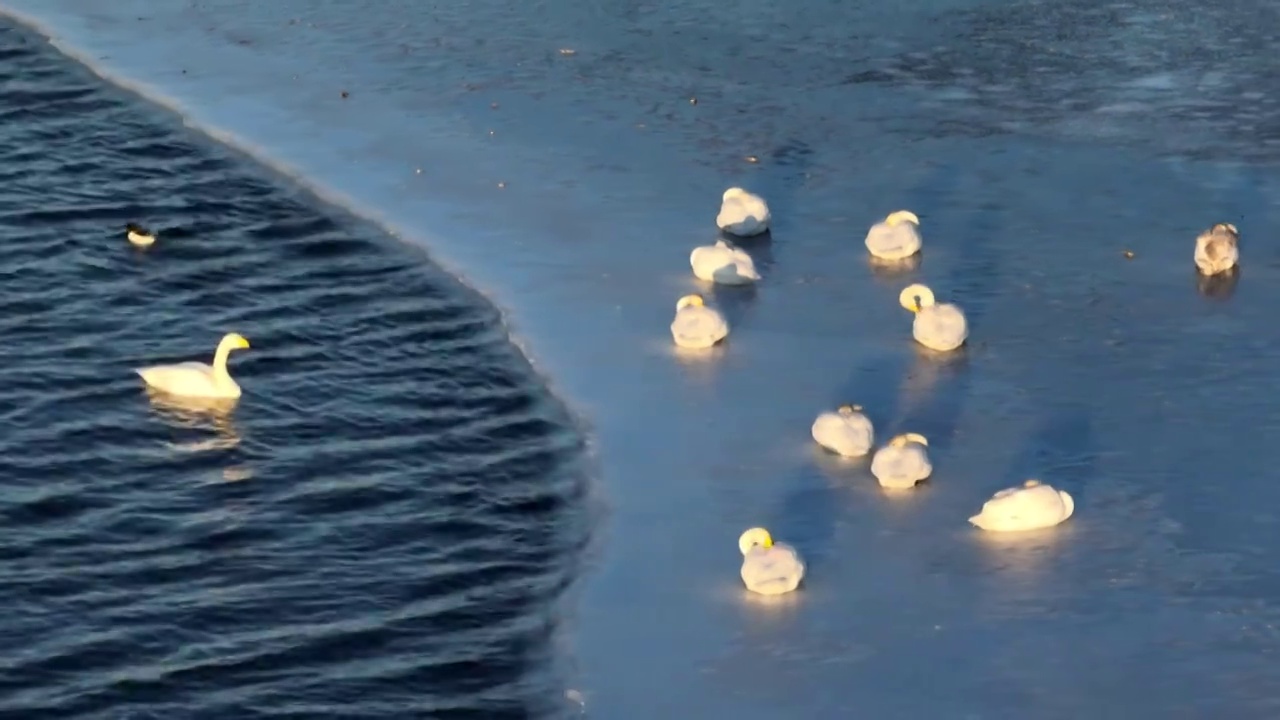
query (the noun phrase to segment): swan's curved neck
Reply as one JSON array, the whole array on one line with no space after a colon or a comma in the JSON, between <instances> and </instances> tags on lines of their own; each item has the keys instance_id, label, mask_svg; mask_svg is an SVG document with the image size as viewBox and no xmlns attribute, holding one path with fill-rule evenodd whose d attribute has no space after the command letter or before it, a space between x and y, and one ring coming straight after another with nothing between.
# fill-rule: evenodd
<instances>
[{"instance_id":1,"label":"swan's curved neck","mask_svg":"<svg viewBox=\"0 0 1280 720\"><path fill-rule=\"evenodd\" d=\"M229 343L221 343L216 350L212 365L213 373L216 380L220 381L230 381L230 376L227 367L228 358L232 348Z\"/></svg>"}]
</instances>

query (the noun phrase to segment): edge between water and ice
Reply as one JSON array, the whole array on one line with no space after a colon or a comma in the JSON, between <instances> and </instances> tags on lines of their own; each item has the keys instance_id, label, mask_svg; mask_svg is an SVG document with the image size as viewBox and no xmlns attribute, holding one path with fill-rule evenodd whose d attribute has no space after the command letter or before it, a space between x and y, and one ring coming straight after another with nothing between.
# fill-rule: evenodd
<instances>
[{"instance_id":1,"label":"edge between water and ice","mask_svg":"<svg viewBox=\"0 0 1280 720\"><path fill-rule=\"evenodd\" d=\"M1025 678L1045 691L1045 707L1067 708L1079 687L1108 683L1104 663L1059 675L1048 657L1095 659L1094 631L1124 627L1121 655L1175 630L1220 640L1213 625L1195 622L1210 601L1150 611L1150 594L1111 592L1107 572L1141 588L1206 583L1207 566L1187 561L1189 512L1207 513L1197 488L1168 487L1159 476L1197 458L1132 452L1166 440L1142 399L1166 390L1143 368L1155 360L1113 349L1111 338L1184 362L1204 346L1174 340L1162 318L1189 316L1197 333L1261 322L1274 265L1255 263L1229 311L1203 303L1190 288L1189 250L1169 240L1187 237L1207 217L1250 215L1252 227L1268 225L1274 180L1249 168L1166 162L1123 149L1004 136L901 139L884 131L884 116L906 117L901 96L860 89L865 115L837 113L851 132L820 148L821 132L795 142L827 163L789 178L698 165L684 145L617 135L614 155L589 153L620 121L570 150L490 137L438 97L408 109L367 90L337 63L317 71L314 54L275 48L282 24L261 23L262 35L203 37L176 11L120 0L109 11L50 0L0 0L0 10L109 81L170 109L205 135L245 153L328 202L387 228L498 308L510 336L583 434L597 477L589 491L600 520L587 553L591 567L565 598L566 673L601 717L838 717L854 695L865 714L901 717L936 715L939 704L1018 706L990 688L989 678ZM673 360L666 331L676 297L701 287L688 276L687 248L711 239L718 194L730 183L761 191L770 199L779 233L762 250L760 295L703 289L731 316L730 348L702 364ZM817 410L864 397L881 435L906 429L935 433L945 479L907 498L888 500L853 469L812 453L806 431ZM1081 494L1077 514L1063 532L1013 550L977 537L962 523L1010 475L1045 472L1046 455ZM773 526L805 552L814 582L790 602L766 609L744 600L737 574L736 533L749 523ZM919 279L957 296L971 317L973 347L952 365L918 356L895 296L904 284ZM878 212L923 207L928 257L920 271L887 280L867 271L860 235ZM992 622L1019 622L1019 612L1049 605L1059 623L1019 644L992 643ZM1189 694L1206 689L1196 664L1155 665ZM933 675L935 699L909 685L923 657L953 670ZM1113 688L1090 702L1133 703L1132 690ZM1142 262L1124 263L1113 241L1129 243ZM1098 236L1115 225L1141 229L1122 238ZM1089 605L1088 590L1111 593L1104 607ZM1219 516L1231 505L1215 495Z\"/></svg>"},{"instance_id":2,"label":"edge between water and ice","mask_svg":"<svg viewBox=\"0 0 1280 720\"><path fill-rule=\"evenodd\" d=\"M47 40L54 49L108 83L174 116L176 120L220 147L240 154L276 177L282 183L293 186L335 211L348 214L357 222L366 222L411 248L424 253L426 262L475 298L494 307L503 332L527 362L532 381L540 383L549 400L562 406L569 429L580 437L589 476L586 512L592 526L578 564L588 570L577 577L553 610L572 620L575 599L593 564L602 561L609 506L598 481L600 472L599 448L590 415L557 380L536 351L536 344L521 331L520 313L496 288L495 281L478 282L485 268L470 261L451 259L442 235L433 235L418 223L407 223L391 218L380 208L315 178L307 170L217 121L206 121L195 103L129 72L114 67L108 57L95 57L88 43L67 39L67 28L52 20L0 3L0 15ZM586 694L565 686L570 709L585 698ZM482 202L475 194L494 186L473 186L469 191L476 202ZM454 149L455 157L465 157L468 153Z\"/></svg>"}]
</instances>

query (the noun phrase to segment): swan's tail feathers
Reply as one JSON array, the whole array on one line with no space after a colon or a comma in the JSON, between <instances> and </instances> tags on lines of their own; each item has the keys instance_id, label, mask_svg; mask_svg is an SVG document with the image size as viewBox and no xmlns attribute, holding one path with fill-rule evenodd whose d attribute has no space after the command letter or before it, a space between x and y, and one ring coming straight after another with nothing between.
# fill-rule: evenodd
<instances>
[{"instance_id":1,"label":"swan's tail feathers","mask_svg":"<svg viewBox=\"0 0 1280 720\"><path fill-rule=\"evenodd\" d=\"M1058 490L1058 492L1064 506L1064 514L1062 519L1065 520L1071 517L1074 511L1075 504L1071 495L1065 491Z\"/></svg>"}]
</instances>

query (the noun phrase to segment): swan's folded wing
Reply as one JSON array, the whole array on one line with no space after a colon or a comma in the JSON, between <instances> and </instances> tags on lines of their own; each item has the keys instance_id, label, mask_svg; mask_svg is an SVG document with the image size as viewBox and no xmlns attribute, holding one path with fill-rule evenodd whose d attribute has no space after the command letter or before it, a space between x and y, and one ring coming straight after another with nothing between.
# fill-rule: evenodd
<instances>
[{"instance_id":1,"label":"swan's folded wing","mask_svg":"<svg viewBox=\"0 0 1280 720\"><path fill-rule=\"evenodd\" d=\"M741 571L741 576L746 586L753 591L765 594L777 594L794 590L799 584L805 572L805 566L793 548L783 544L778 544L766 550L756 549L745 556Z\"/></svg>"},{"instance_id":2,"label":"swan's folded wing","mask_svg":"<svg viewBox=\"0 0 1280 720\"><path fill-rule=\"evenodd\" d=\"M921 240L915 226L906 222L891 226L881 222L871 227L864 242L867 247L874 255L887 259L903 259L915 254L921 248Z\"/></svg>"},{"instance_id":3,"label":"swan's folded wing","mask_svg":"<svg viewBox=\"0 0 1280 720\"><path fill-rule=\"evenodd\" d=\"M727 324L719 313L705 307L687 307L678 312L671 329L678 340L689 342L712 344L724 338L728 331Z\"/></svg>"},{"instance_id":4,"label":"swan's folded wing","mask_svg":"<svg viewBox=\"0 0 1280 720\"><path fill-rule=\"evenodd\" d=\"M163 390L172 391L189 391L193 389L202 389L213 385L211 366L198 362L184 362L175 364L161 365L135 369L136 371L148 384Z\"/></svg>"}]
</instances>

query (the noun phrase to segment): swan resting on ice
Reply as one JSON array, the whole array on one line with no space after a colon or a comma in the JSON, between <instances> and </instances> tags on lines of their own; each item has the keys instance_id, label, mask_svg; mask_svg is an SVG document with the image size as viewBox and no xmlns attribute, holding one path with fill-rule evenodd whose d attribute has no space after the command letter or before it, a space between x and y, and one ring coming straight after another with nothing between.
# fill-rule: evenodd
<instances>
[{"instance_id":1,"label":"swan resting on ice","mask_svg":"<svg viewBox=\"0 0 1280 720\"><path fill-rule=\"evenodd\" d=\"M916 314L913 324L913 336L920 344L937 351L949 351L960 347L966 340L968 335L966 318L961 310L953 304L938 304L931 289L922 284L913 284L904 289L900 295L900 305Z\"/></svg>"},{"instance_id":2,"label":"swan resting on ice","mask_svg":"<svg viewBox=\"0 0 1280 720\"><path fill-rule=\"evenodd\" d=\"M740 285L753 283L761 278L755 268L752 258L743 250L733 247L723 240L719 240L713 245L695 247L690 256L690 262L695 276L700 279L727 285Z\"/></svg>"},{"instance_id":3,"label":"swan resting on ice","mask_svg":"<svg viewBox=\"0 0 1280 720\"><path fill-rule=\"evenodd\" d=\"M216 350L212 365L198 362L188 362L135 369L148 386L175 396L221 399L240 398L242 389L231 377L227 369L227 360L231 351L250 348L249 342L238 333L228 333L221 340Z\"/></svg>"},{"instance_id":4,"label":"swan resting on ice","mask_svg":"<svg viewBox=\"0 0 1280 720\"><path fill-rule=\"evenodd\" d=\"M903 210L892 213L869 229L865 241L865 245L873 256L885 260L902 260L918 253L923 245L919 230L919 219L913 212Z\"/></svg>"},{"instance_id":5,"label":"swan resting on ice","mask_svg":"<svg viewBox=\"0 0 1280 720\"><path fill-rule=\"evenodd\" d=\"M126 226L126 236L128 241L132 244L139 247L147 247L155 243L155 234L134 223L128 223Z\"/></svg>"},{"instance_id":6,"label":"swan resting on ice","mask_svg":"<svg viewBox=\"0 0 1280 720\"><path fill-rule=\"evenodd\" d=\"M872 460L871 471L882 487L893 489L909 489L930 476L932 471L932 466L927 454L927 440L924 436L914 433L907 433L893 437L887 445L876 452Z\"/></svg>"},{"instance_id":7,"label":"swan resting on ice","mask_svg":"<svg viewBox=\"0 0 1280 720\"><path fill-rule=\"evenodd\" d=\"M1229 271L1237 264L1239 258L1238 243L1239 237L1237 229L1233 224L1218 223L1199 235L1196 240L1194 260L1199 272L1206 275L1213 275Z\"/></svg>"},{"instance_id":8,"label":"swan resting on ice","mask_svg":"<svg viewBox=\"0 0 1280 720\"><path fill-rule=\"evenodd\" d=\"M718 226L721 230L740 237L748 237L760 234L769 229L770 211L764 199L739 187L733 187L723 192L722 205L716 220Z\"/></svg>"},{"instance_id":9,"label":"swan resting on ice","mask_svg":"<svg viewBox=\"0 0 1280 720\"><path fill-rule=\"evenodd\" d=\"M862 413L862 406L845 404L833 412L824 412L817 417L811 428L812 437L821 447L846 457L859 457L865 455L873 445L874 435L872 422Z\"/></svg>"},{"instance_id":10,"label":"swan resting on ice","mask_svg":"<svg viewBox=\"0 0 1280 720\"><path fill-rule=\"evenodd\" d=\"M778 595L793 591L798 587L805 573L805 565L793 548L784 544L775 544L769 532L765 528L756 527L747 530L739 538L739 548L744 558L740 574L745 585L750 591L765 595Z\"/></svg>"},{"instance_id":11,"label":"swan resting on ice","mask_svg":"<svg viewBox=\"0 0 1280 720\"><path fill-rule=\"evenodd\" d=\"M724 317L717 310L705 306L703 299L697 294L681 297L677 304L675 317L671 325L671 331L675 342L679 347L698 349L710 348L728 335L729 329Z\"/></svg>"},{"instance_id":12,"label":"swan resting on ice","mask_svg":"<svg viewBox=\"0 0 1280 720\"><path fill-rule=\"evenodd\" d=\"M1068 519L1074 512L1074 501L1068 493L1056 489L1031 478L1021 485L1001 490L983 505L981 512L968 519L972 524L984 530L998 532L1015 532L1039 529L1054 526Z\"/></svg>"}]
</instances>

